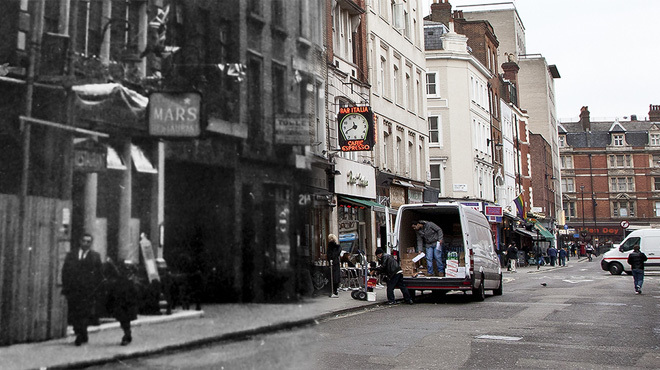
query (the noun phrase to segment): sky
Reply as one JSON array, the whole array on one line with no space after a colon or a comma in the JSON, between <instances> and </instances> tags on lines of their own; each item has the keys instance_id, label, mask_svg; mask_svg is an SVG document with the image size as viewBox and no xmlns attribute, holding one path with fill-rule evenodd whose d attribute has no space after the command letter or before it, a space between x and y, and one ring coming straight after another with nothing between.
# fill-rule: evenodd
<instances>
[{"instance_id":1,"label":"sky","mask_svg":"<svg viewBox=\"0 0 660 370\"><path fill-rule=\"evenodd\" d=\"M638 120L648 119L649 104L660 105L660 18L660 0L508 0L514 3L525 28L527 54L542 54L549 65L556 65L561 78L555 80L557 118L561 121L576 120L582 106L588 106L592 121L617 118L624 120L635 114ZM469 5L507 2L507 0L450 0L453 9L461 5ZM422 15L430 13L431 0L422 0Z\"/></svg>"}]
</instances>

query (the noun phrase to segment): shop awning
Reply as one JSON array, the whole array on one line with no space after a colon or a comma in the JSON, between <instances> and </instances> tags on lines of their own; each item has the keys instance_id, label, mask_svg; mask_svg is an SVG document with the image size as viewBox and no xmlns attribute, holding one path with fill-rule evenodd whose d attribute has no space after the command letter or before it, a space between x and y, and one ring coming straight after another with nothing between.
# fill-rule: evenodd
<instances>
[{"instance_id":1,"label":"shop awning","mask_svg":"<svg viewBox=\"0 0 660 370\"><path fill-rule=\"evenodd\" d=\"M406 187L414 187L414 185L410 182L404 181L402 180L394 179L393 182L395 184Z\"/></svg>"},{"instance_id":2,"label":"shop awning","mask_svg":"<svg viewBox=\"0 0 660 370\"><path fill-rule=\"evenodd\" d=\"M107 148L107 168L109 169L120 170L126 170L126 167L120 157L118 153L112 146L108 145Z\"/></svg>"},{"instance_id":3,"label":"shop awning","mask_svg":"<svg viewBox=\"0 0 660 370\"><path fill-rule=\"evenodd\" d=\"M133 161L135 168L138 172L156 174L158 172L141 149L135 145L131 145L131 157Z\"/></svg>"},{"instance_id":4,"label":"shop awning","mask_svg":"<svg viewBox=\"0 0 660 370\"><path fill-rule=\"evenodd\" d=\"M77 118L89 120L96 122L102 122L120 128L125 128L142 130L147 131L145 118L147 105L150 99L134 91L116 83L106 83L104 84L94 84L73 86L72 89L76 96L75 102Z\"/></svg>"},{"instance_id":5,"label":"shop awning","mask_svg":"<svg viewBox=\"0 0 660 370\"><path fill-rule=\"evenodd\" d=\"M514 231L519 234L524 236L529 237L533 240L539 241L545 239L539 234L538 236L536 232L528 231L527 229L523 228L516 228Z\"/></svg>"},{"instance_id":6,"label":"shop awning","mask_svg":"<svg viewBox=\"0 0 660 370\"><path fill-rule=\"evenodd\" d=\"M373 201L365 199L353 198L352 197L340 196L340 201L344 200L350 202L368 207L372 207L385 208L385 206Z\"/></svg>"},{"instance_id":7,"label":"shop awning","mask_svg":"<svg viewBox=\"0 0 660 370\"><path fill-rule=\"evenodd\" d=\"M540 234L548 241L554 240L554 235L547 230L544 226L537 222L538 223L534 223L534 228L539 231Z\"/></svg>"}]
</instances>

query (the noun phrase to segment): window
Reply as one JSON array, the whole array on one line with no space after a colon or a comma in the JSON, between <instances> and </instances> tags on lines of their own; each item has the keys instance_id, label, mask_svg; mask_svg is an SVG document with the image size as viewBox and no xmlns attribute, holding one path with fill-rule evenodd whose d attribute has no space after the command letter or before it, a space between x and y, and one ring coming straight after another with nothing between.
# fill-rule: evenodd
<instances>
[{"instance_id":1,"label":"window","mask_svg":"<svg viewBox=\"0 0 660 370\"><path fill-rule=\"evenodd\" d=\"M639 245L642 238L638 237L631 237L626 240L626 242L620 245L620 250L623 252L631 251L635 245Z\"/></svg>"},{"instance_id":2,"label":"window","mask_svg":"<svg viewBox=\"0 0 660 370\"><path fill-rule=\"evenodd\" d=\"M431 177L430 182L430 186L439 190L443 190L441 188L441 165L439 164L431 164L430 167L430 171Z\"/></svg>"},{"instance_id":3,"label":"window","mask_svg":"<svg viewBox=\"0 0 660 370\"><path fill-rule=\"evenodd\" d=\"M429 116L428 120L429 126L429 142L432 143L441 143L440 140L441 135L440 132L440 117L438 116Z\"/></svg>"},{"instance_id":4,"label":"window","mask_svg":"<svg viewBox=\"0 0 660 370\"><path fill-rule=\"evenodd\" d=\"M612 137L612 145L617 146L623 146L624 144L624 135L622 134L613 134Z\"/></svg>"},{"instance_id":5,"label":"window","mask_svg":"<svg viewBox=\"0 0 660 370\"><path fill-rule=\"evenodd\" d=\"M414 92L411 77L408 73L406 73L405 78L405 91L407 99L407 107L410 111L414 111L415 107L414 100Z\"/></svg>"},{"instance_id":6,"label":"window","mask_svg":"<svg viewBox=\"0 0 660 370\"><path fill-rule=\"evenodd\" d=\"M660 217L660 202L655 202L655 215L656 217Z\"/></svg>"},{"instance_id":7,"label":"window","mask_svg":"<svg viewBox=\"0 0 660 370\"><path fill-rule=\"evenodd\" d=\"M575 189L574 178L562 178L561 181L561 188L562 192L575 192Z\"/></svg>"},{"instance_id":8,"label":"window","mask_svg":"<svg viewBox=\"0 0 660 370\"><path fill-rule=\"evenodd\" d=\"M635 207L634 201L622 200L612 201L612 217L635 217Z\"/></svg>"},{"instance_id":9,"label":"window","mask_svg":"<svg viewBox=\"0 0 660 370\"><path fill-rule=\"evenodd\" d=\"M559 135L558 140L558 146L561 148L565 147L566 143L566 139L565 135Z\"/></svg>"},{"instance_id":10,"label":"window","mask_svg":"<svg viewBox=\"0 0 660 370\"><path fill-rule=\"evenodd\" d=\"M632 177L620 177L616 178L610 178L610 191L615 192L630 192L634 191L634 183Z\"/></svg>"},{"instance_id":11,"label":"window","mask_svg":"<svg viewBox=\"0 0 660 370\"><path fill-rule=\"evenodd\" d=\"M272 21L273 25L277 26L282 27L285 25L284 19L285 11L284 4L284 0L272 0Z\"/></svg>"},{"instance_id":12,"label":"window","mask_svg":"<svg viewBox=\"0 0 660 370\"><path fill-rule=\"evenodd\" d=\"M401 159L402 161L401 154L401 138L397 137L396 141L395 156L394 161L395 159L395 171L396 173L400 173L402 167L401 164Z\"/></svg>"},{"instance_id":13,"label":"window","mask_svg":"<svg viewBox=\"0 0 660 370\"><path fill-rule=\"evenodd\" d=\"M653 146L660 146L660 133L654 133L650 134L650 145Z\"/></svg>"},{"instance_id":14,"label":"window","mask_svg":"<svg viewBox=\"0 0 660 370\"><path fill-rule=\"evenodd\" d=\"M609 167L612 168L627 168L632 167L631 155L621 154L619 155L609 155Z\"/></svg>"},{"instance_id":15,"label":"window","mask_svg":"<svg viewBox=\"0 0 660 370\"><path fill-rule=\"evenodd\" d=\"M273 63L272 71L273 97L273 107L274 113L279 114L284 114L286 110L286 90L285 83L286 67Z\"/></svg>"},{"instance_id":16,"label":"window","mask_svg":"<svg viewBox=\"0 0 660 370\"><path fill-rule=\"evenodd\" d=\"M409 141L408 143L407 154L408 159L406 169L406 174L411 178L415 177L414 176L413 170L414 166L414 155L415 155L413 142Z\"/></svg>"},{"instance_id":17,"label":"window","mask_svg":"<svg viewBox=\"0 0 660 370\"><path fill-rule=\"evenodd\" d=\"M254 14L261 15L262 13L261 6L262 8L261 0L249 0L248 4L248 8L250 12Z\"/></svg>"},{"instance_id":18,"label":"window","mask_svg":"<svg viewBox=\"0 0 660 370\"><path fill-rule=\"evenodd\" d=\"M250 58L248 62L247 84L248 88L247 102L248 102L249 121L248 133L251 138L259 140L263 139L262 134L263 127L262 123L263 117L262 92L262 63L260 59L254 58Z\"/></svg>"},{"instance_id":19,"label":"window","mask_svg":"<svg viewBox=\"0 0 660 370\"><path fill-rule=\"evenodd\" d=\"M654 154L652 157L652 162L653 160L651 167L655 167L656 168L660 167L660 154Z\"/></svg>"},{"instance_id":20,"label":"window","mask_svg":"<svg viewBox=\"0 0 660 370\"><path fill-rule=\"evenodd\" d=\"M386 72L386 60L385 58L381 56L380 63L379 73L378 86L378 91L382 97L383 96L384 96L385 83L386 79L385 70Z\"/></svg>"},{"instance_id":21,"label":"window","mask_svg":"<svg viewBox=\"0 0 660 370\"><path fill-rule=\"evenodd\" d=\"M410 38L410 25L408 12L404 10L403 12L404 30L404 36L408 38Z\"/></svg>"},{"instance_id":22,"label":"window","mask_svg":"<svg viewBox=\"0 0 660 370\"><path fill-rule=\"evenodd\" d=\"M576 205L574 201L564 201L562 205L564 211L567 218L572 218L576 217Z\"/></svg>"},{"instance_id":23,"label":"window","mask_svg":"<svg viewBox=\"0 0 660 370\"><path fill-rule=\"evenodd\" d=\"M400 82L398 63L393 66L393 85L394 101L396 104L400 104L401 95L399 86Z\"/></svg>"},{"instance_id":24,"label":"window","mask_svg":"<svg viewBox=\"0 0 660 370\"><path fill-rule=\"evenodd\" d=\"M433 97L437 95L437 73L433 72L427 72L426 75L426 90L427 94L429 97Z\"/></svg>"},{"instance_id":25,"label":"window","mask_svg":"<svg viewBox=\"0 0 660 370\"><path fill-rule=\"evenodd\" d=\"M389 144L390 135L386 132L384 133L383 142L383 153L382 157L383 163L383 168L387 168L388 164L388 142Z\"/></svg>"},{"instance_id":26,"label":"window","mask_svg":"<svg viewBox=\"0 0 660 370\"><path fill-rule=\"evenodd\" d=\"M653 180L653 190L656 191L660 191L660 177L654 177Z\"/></svg>"},{"instance_id":27,"label":"window","mask_svg":"<svg viewBox=\"0 0 660 370\"><path fill-rule=\"evenodd\" d=\"M573 160L572 156L562 156L560 157L561 161L561 168L564 169L573 169Z\"/></svg>"}]
</instances>

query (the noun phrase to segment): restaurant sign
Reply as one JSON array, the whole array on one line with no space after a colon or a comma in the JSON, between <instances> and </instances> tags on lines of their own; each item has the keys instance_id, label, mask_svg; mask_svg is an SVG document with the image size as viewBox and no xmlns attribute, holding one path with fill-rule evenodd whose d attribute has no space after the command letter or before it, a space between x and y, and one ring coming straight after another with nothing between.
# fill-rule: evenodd
<instances>
[{"instance_id":1,"label":"restaurant sign","mask_svg":"<svg viewBox=\"0 0 660 370\"><path fill-rule=\"evenodd\" d=\"M339 144L341 151L345 152L358 151L372 151L375 144L375 132L374 115L370 106L361 106L357 107L344 107L340 108L337 118L339 133Z\"/></svg>"},{"instance_id":2,"label":"restaurant sign","mask_svg":"<svg viewBox=\"0 0 660 370\"><path fill-rule=\"evenodd\" d=\"M200 135L201 94L194 92L155 92L150 94L149 99L149 116L148 120L149 124L149 133L154 136L175 137L196 137Z\"/></svg>"}]
</instances>

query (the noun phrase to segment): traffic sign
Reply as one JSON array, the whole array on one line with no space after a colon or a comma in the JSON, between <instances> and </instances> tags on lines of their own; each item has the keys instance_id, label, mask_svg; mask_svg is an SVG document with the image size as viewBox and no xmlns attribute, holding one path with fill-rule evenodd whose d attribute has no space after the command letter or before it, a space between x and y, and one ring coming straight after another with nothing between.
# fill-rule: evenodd
<instances>
[{"instance_id":1,"label":"traffic sign","mask_svg":"<svg viewBox=\"0 0 660 370\"><path fill-rule=\"evenodd\" d=\"M627 220L623 220L622 222L621 220L620 226L625 229L629 227L630 224L629 223Z\"/></svg>"}]
</instances>

